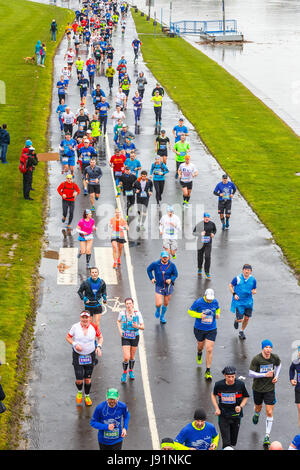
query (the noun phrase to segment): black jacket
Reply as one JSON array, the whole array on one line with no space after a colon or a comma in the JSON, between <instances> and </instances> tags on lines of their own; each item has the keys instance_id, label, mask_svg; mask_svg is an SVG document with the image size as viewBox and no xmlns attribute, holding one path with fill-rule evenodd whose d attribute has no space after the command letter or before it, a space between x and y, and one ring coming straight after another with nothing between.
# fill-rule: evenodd
<instances>
[{"instance_id":1,"label":"black jacket","mask_svg":"<svg viewBox=\"0 0 300 470\"><path fill-rule=\"evenodd\" d=\"M100 305L101 303L101 299L103 296L103 300L106 300L106 294L107 296L106 288L106 284L104 280L100 279L100 286L95 295L92 289L91 284L89 281L92 278L89 278L81 284L79 289L78 292L79 297L83 300L86 306L88 306L95 307ZM86 304L86 300L88 300L91 302L87 303Z\"/></svg>"},{"instance_id":2,"label":"black jacket","mask_svg":"<svg viewBox=\"0 0 300 470\"><path fill-rule=\"evenodd\" d=\"M152 192L153 185L152 181L148 179L146 180L145 191L147 195L147 198L141 197L141 192L141 187L140 178L134 182L133 187L138 190L140 191L139 193L136 193L137 204L138 203L143 203L144 200L149 198L150 197L149 192Z\"/></svg>"},{"instance_id":3,"label":"black jacket","mask_svg":"<svg viewBox=\"0 0 300 470\"><path fill-rule=\"evenodd\" d=\"M134 184L137 179L135 175L133 174L129 174L128 176L125 174L123 174L123 175L119 177L119 181L122 182L122 188L123 192L132 190L133 188L134 190Z\"/></svg>"},{"instance_id":4,"label":"black jacket","mask_svg":"<svg viewBox=\"0 0 300 470\"><path fill-rule=\"evenodd\" d=\"M1 128L0 131L0 144L10 144L10 136L7 130Z\"/></svg>"},{"instance_id":5,"label":"black jacket","mask_svg":"<svg viewBox=\"0 0 300 470\"><path fill-rule=\"evenodd\" d=\"M0 401L3 401L5 398L5 394L1 385L0 383Z\"/></svg>"},{"instance_id":6,"label":"black jacket","mask_svg":"<svg viewBox=\"0 0 300 470\"><path fill-rule=\"evenodd\" d=\"M201 232L205 231L205 236L210 236L211 233L215 234L217 230L216 227L215 223L211 221L207 222L201 221L195 227L193 231L193 233L197 238L198 236L198 246L202 247L204 244L202 241L202 237ZM212 239L211 237L209 243L206 243L206 245L212 243Z\"/></svg>"}]
</instances>

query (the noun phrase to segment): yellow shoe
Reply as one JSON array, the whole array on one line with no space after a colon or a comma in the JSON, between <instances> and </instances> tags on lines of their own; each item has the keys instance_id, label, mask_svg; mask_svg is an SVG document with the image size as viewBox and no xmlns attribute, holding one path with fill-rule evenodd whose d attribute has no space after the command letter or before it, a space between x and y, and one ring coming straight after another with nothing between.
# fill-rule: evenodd
<instances>
[{"instance_id":1,"label":"yellow shoe","mask_svg":"<svg viewBox=\"0 0 300 470\"><path fill-rule=\"evenodd\" d=\"M86 395L85 398L85 404L86 406L90 406L92 405L92 401L89 396L90 395Z\"/></svg>"},{"instance_id":2,"label":"yellow shoe","mask_svg":"<svg viewBox=\"0 0 300 470\"><path fill-rule=\"evenodd\" d=\"M79 405L82 403L82 393L80 390L77 394L76 399L76 404Z\"/></svg>"}]
</instances>

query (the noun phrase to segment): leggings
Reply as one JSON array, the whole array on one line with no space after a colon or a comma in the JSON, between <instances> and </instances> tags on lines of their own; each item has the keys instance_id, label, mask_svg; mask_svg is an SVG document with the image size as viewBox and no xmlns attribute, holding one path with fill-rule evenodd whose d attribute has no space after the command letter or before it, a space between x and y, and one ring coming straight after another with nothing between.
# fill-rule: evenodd
<instances>
[{"instance_id":1,"label":"leggings","mask_svg":"<svg viewBox=\"0 0 300 470\"><path fill-rule=\"evenodd\" d=\"M156 192L156 200L158 204L162 199L162 196L164 188L165 180L159 180L157 181L153 181L155 190Z\"/></svg>"},{"instance_id":2,"label":"leggings","mask_svg":"<svg viewBox=\"0 0 300 470\"><path fill-rule=\"evenodd\" d=\"M228 446L236 446L239 431L241 418L226 418L221 415L219 417L219 426L222 438L223 444L223 448L227 447Z\"/></svg>"},{"instance_id":3,"label":"leggings","mask_svg":"<svg viewBox=\"0 0 300 470\"><path fill-rule=\"evenodd\" d=\"M206 243L205 245L204 243L202 248L197 250L198 258L198 269L200 269L202 268L203 260L204 256L205 258L204 267L205 273L209 274L211 261L211 255L212 243Z\"/></svg>"},{"instance_id":4,"label":"leggings","mask_svg":"<svg viewBox=\"0 0 300 470\"><path fill-rule=\"evenodd\" d=\"M156 118L156 122L159 122L157 121L161 122L162 111L161 106L157 107L154 107L154 110Z\"/></svg>"}]
</instances>

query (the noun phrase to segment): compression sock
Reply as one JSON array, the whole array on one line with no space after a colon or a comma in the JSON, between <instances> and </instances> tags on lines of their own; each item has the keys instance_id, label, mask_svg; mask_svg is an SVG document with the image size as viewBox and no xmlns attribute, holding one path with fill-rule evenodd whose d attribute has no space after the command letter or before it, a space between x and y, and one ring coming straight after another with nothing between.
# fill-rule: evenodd
<instances>
[{"instance_id":1,"label":"compression sock","mask_svg":"<svg viewBox=\"0 0 300 470\"><path fill-rule=\"evenodd\" d=\"M135 363L135 360L129 360L129 371L132 371L134 367Z\"/></svg>"},{"instance_id":2,"label":"compression sock","mask_svg":"<svg viewBox=\"0 0 300 470\"><path fill-rule=\"evenodd\" d=\"M123 369L123 373L125 373L126 375L128 367L128 362L124 362L122 363Z\"/></svg>"},{"instance_id":3,"label":"compression sock","mask_svg":"<svg viewBox=\"0 0 300 470\"><path fill-rule=\"evenodd\" d=\"M83 387L83 384L82 383L78 384L79 383L75 382L76 386L79 391L81 391Z\"/></svg>"},{"instance_id":4,"label":"compression sock","mask_svg":"<svg viewBox=\"0 0 300 470\"><path fill-rule=\"evenodd\" d=\"M86 262L88 265L91 257L91 254L86 254Z\"/></svg>"},{"instance_id":5,"label":"compression sock","mask_svg":"<svg viewBox=\"0 0 300 470\"><path fill-rule=\"evenodd\" d=\"M190 196L187 196L186 199L188 203L190 199Z\"/></svg>"},{"instance_id":6,"label":"compression sock","mask_svg":"<svg viewBox=\"0 0 300 470\"><path fill-rule=\"evenodd\" d=\"M165 315L166 312L168 307L163 305L162 308L162 315Z\"/></svg>"},{"instance_id":7,"label":"compression sock","mask_svg":"<svg viewBox=\"0 0 300 470\"><path fill-rule=\"evenodd\" d=\"M160 312L161 308L160 306L158 307L156 307L155 316L157 318L161 317L160 316Z\"/></svg>"},{"instance_id":8,"label":"compression sock","mask_svg":"<svg viewBox=\"0 0 300 470\"><path fill-rule=\"evenodd\" d=\"M84 387L85 395L89 395L89 394L91 387L91 383L87 384L86 382L84 385Z\"/></svg>"},{"instance_id":9,"label":"compression sock","mask_svg":"<svg viewBox=\"0 0 300 470\"><path fill-rule=\"evenodd\" d=\"M266 434L269 435L270 435L273 422L273 417L267 417L266 420Z\"/></svg>"}]
</instances>

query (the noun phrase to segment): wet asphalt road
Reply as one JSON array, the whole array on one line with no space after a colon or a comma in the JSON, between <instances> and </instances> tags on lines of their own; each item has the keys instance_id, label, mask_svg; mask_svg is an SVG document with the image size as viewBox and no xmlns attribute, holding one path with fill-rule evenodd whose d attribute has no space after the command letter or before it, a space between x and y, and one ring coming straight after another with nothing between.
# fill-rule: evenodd
<instances>
[{"instance_id":1,"label":"wet asphalt road","mask_svg":"<svg viewBox=\"0 0 300 470\"><path fill-rule=\"evenodd\" d=\"M167 324L162 327L154 317L154 291L146 273L147 264L158 258L163 244L158 237L159 214L153 197L149 212L149 231L136 240L132 224L130 250L139 305L145 321L145 339L151 390L159 437L176 436L180 429L192 419L195 408L204 407L207 412L207 420L218 424L209 398L214 381L222 378L220 370L227 364L235 364L239 376L246 377L246 388L251 392L251 381L247 378L248 368L252 357L260 351L260 342L267 337L273 341L275 353L280 355L283 366L276 390L278 403L275 408L271 438L282 442L285 448L298 431L298 423L293 391L288 379L288 369L295 346L294 342L300 339L298 312L300 290L292 273L283 261L280 250L273 244L270 233L265 229L239 194L234 197L230 231L221 232L217 214L217 199L212 193L223 172L212 156L208 154L191 125L186 123L189 127L192 162L199 168L199 175L194 184L191 199L192 207L183 214L181 207L182 198L179 184L174 181L175 162L171 152L168 161L169 173L162 202L175 204L176 212L182 219L186 238L180 241L176 263L179 275L167 315ZM57 286L57 260L43 257L40 269L42 279L33 353L32 372L29 382L27 414L31 416L23 425L29 449L97 449L97 432L89 426L90 418L96 405L104 399L108 387L115 386L119 388L122 400L127 403L132 416L124 449L152 449L138 356L136 363L136 379L134 383L120 384L122 358L120 340L116 325L117 312L110 312L101 319L101 328L104 338L103 356L94 370L91 394L93 405L91 409L75 407L76 390L70 347L65 340L68 329L78 320L82 305L76 293L80 282L86 277L84 260L79 261L77 286ZM198 367L196 363L196 341L193 334L193 321L186 313L194 299L202 295L208 286L213 288L221 307L221 312L212 368L213 384L207 384L204 379L205 366ZM130 45L135 36L133 20L129 16L125 36L122 40L120 29L114 34L113 44L116 50L114 62L115 67L122 54L127 58L129 74L134 84L138 71L145 71L148 83L144 97L140 134L136 136L135 142L143 168L149 170L154 157L154 115L150 98L156 82L140 57L137 67L133 65L133 55ZM234 276L240 273L244 262L253 264L253 273L258 283L253 316L246 331L247 340L241 343L233 327L233 315L230 311L231 296L227 286ZM210 212L218 230L213 243L211 281L198 280L196 254L190 235L195 223L199 221L204 210ZM61 232L61 201L55 189L63 179L58 161L49 164L49 215L46 233L48 243L47 250L59 251L62 246L79 246L76 235L65 240ZM260 449L265 430L265 417L264 412L257 427L252 426L253 401L251 396L245 409L237 449ZM55 85L61 71L66 45L64 40L56 56L53 95L53 110L50 122L51 147L56 151L60 140L58 121L55 111L58 103ZM104 175L101 181L101 194L95 223L101 228L103 204L111 204L111 211L115 205L110 170L104 161ZM172 141L171 130L180 115L177 106L166 96L163 103L163 125ZM122 298L130 294L126 265L124 259L117 286L108 286L108 298ZM67 102L74 112L79 106L79 96L73 75ZM77 223L85 207L90 205L81 194L77 200L73 226ZM126 120L133 132L134 117L131 101L135 86L129 94L129 107ZM96 239L93 246L110 246L109 240ZM101 87L107 92L107 80L100 76ZM112 149L112 123L108 127L110 144ZM91 98L88 96L87 107L92 112ZM78 170L75 181L81 184ZM113 95L117 89L115 80Z\"/></svg>"}]
</instances>

